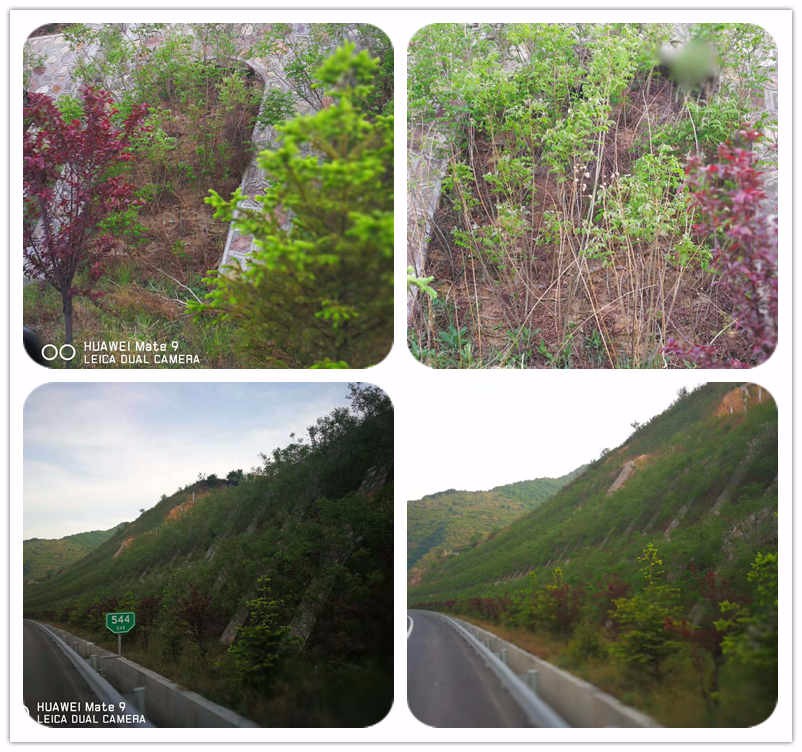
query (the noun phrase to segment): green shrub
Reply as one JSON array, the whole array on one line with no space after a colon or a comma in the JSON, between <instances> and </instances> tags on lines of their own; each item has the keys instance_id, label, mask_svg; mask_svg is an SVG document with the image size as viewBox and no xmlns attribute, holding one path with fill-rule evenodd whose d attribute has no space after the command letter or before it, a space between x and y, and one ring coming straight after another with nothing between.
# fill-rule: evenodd
<instances>
[{"instance_id":1,"label":"green shrub","mask_svg":"<svg viewBox=\"0 0 802 752\"><path fill-rule=\"evenodd\" d=\"M258 121L261 125L277 125L294 116L296 112L296 105L295 96L292 92L276 88L273 88L267 92L263 100L261 109L259 114Z\"/></svg>"},{"instance_id":2,"label":"green shrub","mask_svg":"<svg viewBox=\"0 0 802 752\"><path fill-rule=\"evenodd\" d=\"M271 183L264 194L256 198L259 209L239 208L244 197L239 188L228 201L213 191L207 200L216 210L215 218L234 223L241 232L255 236L257 247L244 270L237 265L208 279L211 289L204 303L193 307L198 313L216 313L240 325L235 347L263 367L309 367L342 361L356 367L375 363L387 352L392 334L392 277L393 223L392 166L393 137L392 116L368 117L355 103L369 94L378 63L364 51L356 53L353 45L346 45L333 54L317 73L320 84L334 100L334 104L314 114L290 119L279 127L281 142L277 149L262 152L258 158Z\"/></svg>"}]
</instances>

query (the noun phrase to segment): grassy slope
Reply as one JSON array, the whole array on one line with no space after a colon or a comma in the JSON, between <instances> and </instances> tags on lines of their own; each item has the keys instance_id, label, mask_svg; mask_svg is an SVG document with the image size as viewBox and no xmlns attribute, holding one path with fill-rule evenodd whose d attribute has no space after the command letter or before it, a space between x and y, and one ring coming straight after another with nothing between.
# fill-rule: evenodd
<instances>
[{"instance_id":1,"label":"grassy slope","mask_svg":"<svg viewBox=\"0 0 802 752\"><path fill-rule=\"evenodd\" d=\"M742 573L758 548L776 545L777 465L776 407L770 399L744 413L715 418L714 411L734 385L712 383L693 393L635 432L628 441L599 460L557 494L489 540L458 557L438 561L409 595L412 603L471 595L493 595L521 588L528 581L520 575L561 565L570 577L590 583L614 573L631 580L637 554L649 540L655 542L669 565L674 562L678 572L692 562L700 569L711 567L726 573ZM607 493L626 462L645 455L628 481L612 495Z\"/></svg>"},{"instance_id":2,"label":"grassy slope","mask_svg":"<svg viewBox=\"0 0 802 752\"><path fill-rule=\"evenodd\" d=\"M548 499L575 476L576 472L559 478L542 478L495 487L487 491L462 491L450 490L430 495L408 503L408 541L407 564L414 577L418 577L437 560L473 547L527 512L536 508Z\"/></svg>"},{"instance_id":3,"label":"grassy slope","mask_svg":"<svg viewBox=\"0 0 802 752\"><path fill-rule=\"evenodd\" d=\"M195 498L199 501L210 495L211 490L207 482L201 482L166 497L138 517L135 521L111 530L111 534L55 577L46 583L32 584L25 591L26 609L31 607L35 610L47 603L53 608L83 593L91 593L96 590L114 592L116 582L121 587L128 578L147 569L147 564L155 566L167 566L176 553L169 544L153 546L156 540L176 538L183 540L188 551L196 548L198 543L185 528L186 522L179 517L171 524L166 521L173 509ZM126 541L130 541L124 555L115 556ZM213 509L209 522L218 518L219 510ZM218 493L226 486L219 484ZM213 493L211 503L218 496ZM197 507L196 512L201 513L202 507Z\"/></svg>"},{"instance_id":4,"label":"grassy slope","mask_svg":"<svg viewBox=\"0 0 802 752\"><path fill-rule=\"evenodd\" d=\"M34 582L47 578L80 559L110 538L128 523L123 523L110 529L80 533L56 539L47 539L33 538L23 542L23 575L25 582Z\"/></svg>"}]
</instances>

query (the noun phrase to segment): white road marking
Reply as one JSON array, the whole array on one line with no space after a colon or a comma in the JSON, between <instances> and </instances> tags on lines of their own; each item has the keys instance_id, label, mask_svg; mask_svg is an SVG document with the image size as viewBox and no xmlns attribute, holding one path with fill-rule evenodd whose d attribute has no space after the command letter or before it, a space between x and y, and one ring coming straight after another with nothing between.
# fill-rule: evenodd
<instances>
[{"instance_id":1,"label":"white road marking","mask_svg":"<svg viewBox=\"0 0 802 752\"><path fill-rule=\"evenodd\" d=\"M414 627L414 622L411 616L407 615L408 623L408 627L407 638L409 638L410 634L411 634Z\"/></svg>"}]
</instances>

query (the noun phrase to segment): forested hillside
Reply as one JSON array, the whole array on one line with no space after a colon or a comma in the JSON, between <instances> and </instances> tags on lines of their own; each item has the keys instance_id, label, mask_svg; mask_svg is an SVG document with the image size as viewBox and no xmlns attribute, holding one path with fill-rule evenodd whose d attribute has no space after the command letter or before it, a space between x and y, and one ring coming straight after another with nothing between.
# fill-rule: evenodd
<instances>
[{"instance_id":1,"label":"forested hillside","mask_svg":"<svg viewBox=\"0 0 802 752\"><path fill-rule=\"evenodd\" d=\"M464 491L450 490L426 496L408 503L408 543L407 562L410 584L416 584L430 564L441 558L458 555L492 536L519 516L534 509L555 493L576 474L575 473L558 478L540 478L496 487L486 491Z\"/></svg>"},{"instance_id":2,"label":"forested hillside","mask_svg":"<svg viewBox=\"0 0 802 752\"><path fill-rule=\"evenodd\" d=\"M47 539L33 538L23 542L23 576L26 582L35 582L50 576L70 564L80 559L97 546L104 542L117 532L119 528L123 527L126 523L120 525L110 529L93 531L67 536L57 539Z\"/></svg>"},{"instance_id":3,"label":"forested hillside","mask_svg":"<svg viewBox=\"0 0 802 752\"><path fill-rule=\"evenodd\" d=\"M638 428L623 445L604 454L561 491L493 537L456 557L440 558L410 590L410 604L461 613L511 629L540 648L543 655L590 678L669 725L751 725L768 717L776 697L777 639L777 409L771 397L757 385L709 384L679 398L667 411Z\"/></svg>"},{"instance_id":4,"label":"forested hillside","mask_svg":"<svg viewBox=\"0 0 802 752\"><path fill-rule=\"evenodd\" d=\"M392 542L393 412L388 398L374 386L352 386L352 408L337 408L308 429L308 436L270 454L256 473L233 470L224 480L211 474L163 499L82 559L46 582L25 585L24 616L55 623L111 648L117 639L103 627L105 612L134 610L137 627L123 639L125 654L261 724L276 726L358 726L375 723L387 712L392 700Z\"/></svg>"}]
</instances>

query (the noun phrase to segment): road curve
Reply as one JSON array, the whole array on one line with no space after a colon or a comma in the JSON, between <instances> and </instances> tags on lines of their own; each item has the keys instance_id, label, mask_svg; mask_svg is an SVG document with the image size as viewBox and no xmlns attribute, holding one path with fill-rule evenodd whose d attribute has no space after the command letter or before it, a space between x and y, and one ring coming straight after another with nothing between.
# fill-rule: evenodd
<instances>
[{"instance_id":1,"label":"road curve","mask_svg":"<svg viewBox=\"0 0 802 752\"><path fill-rule=\"evenodd\" d=\"M422 722L430 726L450 728L488 727L493 728L531 726L523 712L476 652L449 623L430 612L412 610L408 614L412 621L410 630L408 621L408 699L410 710Z\"/></svg>"},{"instance_id":2,"label":"road curve","mask_svg":"<svg viewBox=\"0 0 802 752\"><path fill-rule=\"evenodd\" d=\"M54 727L113 727L134 725L130 723L119 722L124 715L139 712L130 707L125 710L118 707L95 709L96 704L103 702L96 695L67 656L45 630L35 622L24 619L23 632L23 700L31 718L44 725Z\"/></svg>"}]
</instances>

